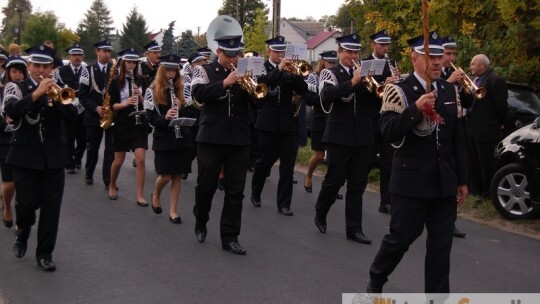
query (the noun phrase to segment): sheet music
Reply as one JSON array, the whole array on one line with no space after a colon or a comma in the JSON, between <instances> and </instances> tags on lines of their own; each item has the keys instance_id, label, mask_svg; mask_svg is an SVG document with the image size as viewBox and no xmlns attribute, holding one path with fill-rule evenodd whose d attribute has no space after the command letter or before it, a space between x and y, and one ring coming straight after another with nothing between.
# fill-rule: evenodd
<instances>
[{"instance_id":1,"label":"sheet music","mask_svg":"<svg viewBox=\"0 0 540 304\"><path fill-rule=\"evenodd\" d=\"M371 65L371 60L362 60L361 63L361 67L360 76L363 77L367 76L370 71Z\"/></svg>"},{"instance_id":2,"label":"sheet music","mask_svg":"<svg viewBox=\"0 0 540 304\"><path fill-rule=\"evenodd\" d=\"M249 58L240 58L239 60L236 68L237 72L237 76L242 77L246 75L246 72L251 73L251 76L258 76L262 75L263 70L264 66L264 58L262 57L251 57Z\"/></svg>"},{"instance_id":3,"label":"sheet music","mask_svg":"<svg viewBox=\"0 0 540 304\"><path fill-rule=\"evenodd\" d=\"M176 118L171 120L169 124L170 127L175 126L182 126L191 127L197 120L196 118L182 117L178 118Z\"/></svg>"},{"instance_id":4,"label":"sheet music","mask_svg":"<svg viewBox=\"0 0 540 304\"><path fill-rule=\"evenodd\" d=\"M386 64L386 60L384 59L373 59L371 65L371 72L375 75L382 75Z\"/></svg>"},{"instance_id":5,"label":"sheet music","mask_svg":"<svg viewBox=\"0 0 540 304\"><path fill-rule=\"evenodd\" d=\"M283 58L289 59L293 59L293 56L295 59L302 60L307 60L307 45L305 44L288 44L286 48L285 57Z\"/></svg>"}]
</instances>

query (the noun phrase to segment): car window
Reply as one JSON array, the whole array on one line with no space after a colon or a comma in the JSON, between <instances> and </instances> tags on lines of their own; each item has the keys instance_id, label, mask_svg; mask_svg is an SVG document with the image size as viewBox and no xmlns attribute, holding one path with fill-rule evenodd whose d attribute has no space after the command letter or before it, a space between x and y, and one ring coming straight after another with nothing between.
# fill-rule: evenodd
<instances>
[{"instance_id":1,"label":"car window","mask_svg":"<svg viewBox=\"0 0 540 304\"><path fill-rule=\"evenodd\" d=\"M536 93L532 91L521 88L509 88L508 93L508 104L510 108L514 108L517 112L534 114L539 115L540 113L540 99Z\"/></svg>"}]
</instances>

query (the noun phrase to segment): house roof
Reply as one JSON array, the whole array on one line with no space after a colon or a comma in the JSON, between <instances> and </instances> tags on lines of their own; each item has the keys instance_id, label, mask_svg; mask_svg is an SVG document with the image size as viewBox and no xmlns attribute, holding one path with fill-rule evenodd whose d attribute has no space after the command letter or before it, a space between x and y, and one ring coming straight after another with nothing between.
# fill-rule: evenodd
<instances>
[{"instance_id":1,"label":"house roof","mask_svg":"<svg viewBox=\"0 0 540 304\"><path fill-rule=\"evenodd\" d=\"M331 37L339 31L323 31L319 32L314 36L307 41L307 49L314 49L319 45Z\"/></svg>"},{"instance_id":2,"label":"house roof","mask_svg":"<svg viewBox=\"0 0 540 304\"><path fill-rule=\"evenodd\" d=\"M150 41L155 40L155 39L159 34L163 32L163 30L158 31L160 32L149 34L148 37Z\"/></svg>"},{"instance_id":3,"label":"house roof","mask_svg":"<svg viewBox=\"0 0 540 304\"><path fill-rule=\"evenodd\" d=\"M290 21L286 19L283 20L287 22L295 29L295 30L307 40L309 37L313 36L322 31L324 31L324 25L322 22L302 21Z\"/></svg>"}]
</instances>

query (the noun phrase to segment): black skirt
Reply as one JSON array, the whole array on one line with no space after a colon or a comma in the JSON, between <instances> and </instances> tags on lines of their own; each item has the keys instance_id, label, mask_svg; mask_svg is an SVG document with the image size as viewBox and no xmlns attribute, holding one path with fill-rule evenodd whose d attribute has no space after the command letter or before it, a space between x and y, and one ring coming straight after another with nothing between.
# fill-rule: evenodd
<instances>
[{"instance_id":1,"label":"black skirt","mask_svg":"<svg viewBox=\"0 0 540 304\"><path fill-rule=\"evenodd\" d=\"M154 151L155 154L154 161L155 168L158 175L180 175L186 173L191 173L191 149L180 149L182 150L158 151Z\"/></svg>"},{"instance_id":2,"label":"black skirt","mask_svg":"<svg viewBox=\"0 0 540 304\"><path fill-rule=\"evenodd\" d=\"M146 150L148 149L148 136L146 132L141 132L138 134L134 136L136 137L131 137L127 138L118 134L114 135L113 143L115 152L126 152L133 151L138 148L142 148Z\"/></svg>"},{"instance_id":3,"label":"black skirt","mask_svg":"<svg viewBox=\"0 0 540 304\"><path fill-rule=\"evenodd\" d=\"M326 148L324 143L322 142L323 132L313 131L311 133L311 149L314 151L325 151Z\"/></svg>"}]
</instances>

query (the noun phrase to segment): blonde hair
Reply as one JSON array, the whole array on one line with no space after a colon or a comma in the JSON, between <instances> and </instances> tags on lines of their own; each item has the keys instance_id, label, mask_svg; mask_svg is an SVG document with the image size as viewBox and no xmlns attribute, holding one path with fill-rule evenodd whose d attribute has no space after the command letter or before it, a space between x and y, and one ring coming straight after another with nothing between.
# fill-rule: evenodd
<instances>
[{"instance_id":1,"label":"blonde hair","mask_svg":"<svg viewBox=\"0 0 540 304\"><path fill-rule=\"evenodd\" d=\"M8 48L9 56L20 55L22 51L20 46L17 44L14 43L10 44Z\"/></svg>"}]
</instances>

